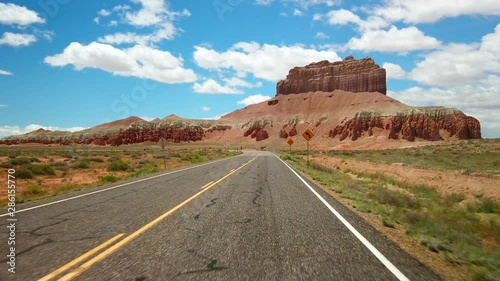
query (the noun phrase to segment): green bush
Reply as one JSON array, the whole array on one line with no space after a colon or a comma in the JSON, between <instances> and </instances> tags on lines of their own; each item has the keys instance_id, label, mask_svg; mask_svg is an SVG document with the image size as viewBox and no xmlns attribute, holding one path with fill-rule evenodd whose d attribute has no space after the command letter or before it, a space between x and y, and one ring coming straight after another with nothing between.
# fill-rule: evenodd
<instances>
[{"instance_id":1,"label":"green bush","mask_svg":"<svg viewBox=\"0 0 500 281\"><path fill-rule=\"evenodd\" d=\"M128 163L122 160L115 160L108 165L107 170L110 171L126 171L130 168L129 167Z\"/></svg>"},{"instance_id":2,"label":"green bush","mask_svg":"<svg viewBox=\"0 0 500 281\"><path fill-rule=\"evenodd\" d=\"M195 164L204 162L205 161L206 161L204 156L199 155L195 155L191 157L191 163Z\"/></svg>"},{"instance_id":3,"label":"green bush","mask_svg":"<svg viewBox=\"0 0 500 281\"><path fill-rule=\"evenodd\" d=\"M56 162L51 165L57 170L63 171L67 171L69 168L68 164L65 162Z\"/></svg>"},{"instance_id":4,"label":"green bush","mask_svg":"<svg viewBox=\"0 0 500 281\"><path fill-rule=\"evenodd\" d=\"M145 176L149 174L159 172L160 170L160 169L156 164L152 163L146 163L142 168L133 174L131 175L135 177Z\"/></svg>"},{"instance_id":5,"label":"green bush","mask_svg":"<svg viewBox=\"0 0 500 281\"><path fill-rule=\"evenodd\" d=\"M0 167L8 169L11 168L15 167L14 166L11 161L7 161L2 163L1 162Z\"/></svg>"},{"instance_id":6,"label":"green bush","mask_svg":"<svg viewBox=\"0 0 500 281\"><path fill-rule=\"evenodd\" d=\"M72 168L79 169L85 169L90 168L90 162L86 160L78 160L73 163Z\"/></svg>"},{"instance_id":7,"label":"green bush","mask_svg":"<svg viewBox=\"0 0 500 281\"><path fill-rule=\"evenodd\" d=\"M40 186L36 184L29 184L27 187L27 193L32 195L36 195L39 194L44 193L44 189Z\"/></svg>"},{"instance_id":8,"label":"green bush","mask_svg":"<svg viewBox=\"0 0 500 281\"><path fill-rule=\"evenodd\" d=\"M29 158L21 157L23 158L16 158L11 160L11 163L16 166L28 164L32 162Z\"/></svg>"},{"instance_id":9,"label":"green bush","mask_svg":"<svg viewBox=\"0 0 500 281\"><path fill-rule=\"evenodd\" d=\"M116 176L112 175L105 175L107 176L102 176L98 179L100 179L100 183L103 184L109 183L113 183L119 180L118 179Z\"/></svg>"},{"instance_id":10,"label":"green bush","mask_svg":"<svg viewBox=\"0 0 500 281\"><path fill-rule=\"evenodd\" d=\"M55 175L55 170L52 166L46 165L42 165L28 164L21 166L25 169L29 170L35 175Z\"/></svg>"},{"instance_id":11,"label":"green bush","mask_svg":"<svg viewBox=\"0 0 500 281\"><path fill-rule=\"evenodd\" d=\"M287 160L292 160L293 162L294 158L291 154L288 153L284 153L280 155L280 158L286 161Z\"/></svg>"},{"instance_id":12,"label":"green bush","mask_svg":"<svg viewBox=\"0 0 500 281\"><path fill-rule=\"evenodd\" d=\"M15 173L16 179L33 179L34 177L34 175L31 170L25 169L17 169Z\"/></svg>"}]
</instances>

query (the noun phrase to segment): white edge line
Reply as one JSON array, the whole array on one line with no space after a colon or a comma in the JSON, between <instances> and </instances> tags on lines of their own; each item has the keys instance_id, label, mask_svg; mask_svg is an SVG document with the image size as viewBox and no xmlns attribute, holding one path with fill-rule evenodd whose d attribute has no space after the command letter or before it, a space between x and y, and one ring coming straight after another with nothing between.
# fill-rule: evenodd
<instances>
[{"instance_id":1,"label":"white edge line","mask_svg":"<svg viewBox=\"0 0 500 281\"><path fill-rule=\"evenodd\" d=\"M115 189L121 187L141 182L160 177L192 169L197 168L204 166L213 164L222 161L228 160L233 158L225 158L227 159L222 159L207 163L189 167L178 170L173 171L158 175L153 176L135 181L114 186L100 190L95 191L68 198L56 201L19 210L13 213L19 213L35 209L68 201L95 194ZM4 217L12 214L10 213L0 215L0 217Z\"/></svg>"},{"instance_id":2,"label":"white edge line","mask_svg":"<svg viewBox=\"0 0 500 281\"><path fill-rule=\"evenodd\" d=\"M277 156L276 156L279 160L291 170L310 190L314 194L318 197L323 204L353 233L362 243L364 245L375 255L384 266L400 280L403 281L409 281L409 279L397 268L381 253L361 234L341 215L320 195L294 170L285 162Z\"/></svg>"}]
</instances>

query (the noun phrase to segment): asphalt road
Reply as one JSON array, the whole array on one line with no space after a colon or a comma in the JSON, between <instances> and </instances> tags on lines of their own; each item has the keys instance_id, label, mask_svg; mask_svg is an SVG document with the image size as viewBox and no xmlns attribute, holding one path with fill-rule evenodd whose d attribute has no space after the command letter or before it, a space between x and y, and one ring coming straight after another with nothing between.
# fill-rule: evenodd
<instances>
[{"instance_id":1,"label":"asphalt road","mask_svg":"<svg viewBox=\"0 0 500 281\"><path fill-rule=\"evenodd\" d=\"M319 188L301 179L276 156L268 152L252 152L236 157L150 177L118 184L19 205L20 212L16 214L16 274L9 273L7 263L8 245L7 216L0 216L1 235L0 240L0 280L121 280L409 280L441 280L441 278L391 242ZM0 214L5 214L8 210L2 209Z\"/></svg>"}]
</instances>

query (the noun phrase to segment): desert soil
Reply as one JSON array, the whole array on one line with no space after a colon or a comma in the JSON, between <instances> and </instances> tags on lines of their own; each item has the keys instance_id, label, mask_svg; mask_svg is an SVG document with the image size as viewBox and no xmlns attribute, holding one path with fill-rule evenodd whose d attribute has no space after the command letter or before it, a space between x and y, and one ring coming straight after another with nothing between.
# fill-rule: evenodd
<instances>
[{"instance_id":1,"label":"desert soil","mask_svg":"<svg viewBox=\"0 0 500 281\"><path fill-rule=\"evenodd\" d=\"M500 201L500 175L494 175L489 176L481 175L466 175L459 171L448 171L408 167L398 163L391 164L373 163L363 161L317 156L310 159L323 165L335 168L339 167L343 171L349 169L357 172L375 174L382 174L387 176L391 176L399 180L417 184L425 184L434 188L443 195L458 193L464 194L471 199L478 195L490 198L496 201Z\"/></svg>"}]
</instances>

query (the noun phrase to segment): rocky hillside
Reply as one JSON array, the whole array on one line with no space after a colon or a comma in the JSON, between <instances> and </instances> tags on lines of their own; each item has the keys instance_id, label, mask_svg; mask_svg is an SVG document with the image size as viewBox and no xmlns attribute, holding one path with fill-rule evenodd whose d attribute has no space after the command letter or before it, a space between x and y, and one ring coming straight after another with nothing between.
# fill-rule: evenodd
<instances>
[{"instance_id":1,"label":"rocky hillside","mask_svg":"<svg viewBox=\"0 0 500 281\"><path fill-rule=\"evenodd\" d=\"M391 139L412 141L419 140L476 139L481 137L480 125L478 120L456 109L440 107L410 107L386 95L386 72L370 58L356 60L350 56L341 61L332 63L323 61L291 69L286 79L278 82L276 96L268 101L248 106L225 115L219 120L202 120L184 119L174 115L148 122L135 116L101 125L75 133L40 130L23 135L10 137L0 140L0 144L18 144L27 143L117 145L147 142L156 142L162 137L172 142L204 141L224 143L228 142L237 143L260 142L267 143L298 136L308 128L316 134L314 141L318 143L327 143L331 140L341 141L348 140L355 141L361 138Z\"/></svg>"}]
</instances>

